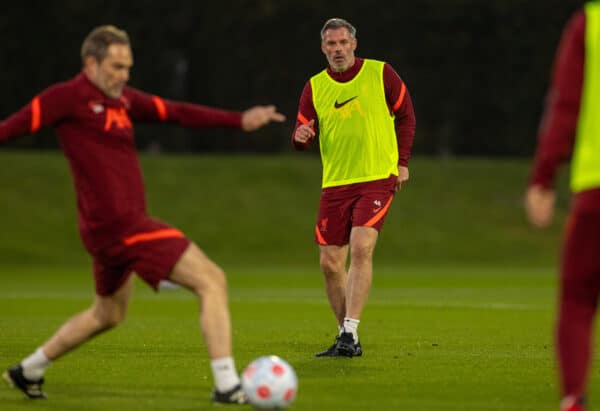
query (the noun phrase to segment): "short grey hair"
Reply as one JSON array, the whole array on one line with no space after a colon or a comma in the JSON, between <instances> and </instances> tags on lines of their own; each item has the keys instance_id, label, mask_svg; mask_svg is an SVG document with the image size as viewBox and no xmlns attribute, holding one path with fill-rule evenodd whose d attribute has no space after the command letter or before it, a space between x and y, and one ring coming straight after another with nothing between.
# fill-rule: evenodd
<instances>
[{"instance_id":1,"label":"short grey hair","mask_svg":"<svg viewBox=\"0 0 600 411\"><path fill-rule=\"evenodd\" d=\"M84 40L81 49L81 57L83 61L88 56L93 56L98 62L102 62L107 55L109 46L113 44L117 44L130 45L130 41L127 32L112 25L105 25L94 28Z\"/></svg>"},{"instance_id":2,"label":"short grey hair","mask_svg":"<svg viewBox=\"0 0 600 411\"><path fill-rule=\"evenodd\" d=\"M324 39L324 35L326 30L331 29L346 28L349 32L352 39L356 38L356 28L350 23L346 20L341 18L331 18L327 20L320 31L321 39L322 40Z\"/></svg>"}]
</instances>

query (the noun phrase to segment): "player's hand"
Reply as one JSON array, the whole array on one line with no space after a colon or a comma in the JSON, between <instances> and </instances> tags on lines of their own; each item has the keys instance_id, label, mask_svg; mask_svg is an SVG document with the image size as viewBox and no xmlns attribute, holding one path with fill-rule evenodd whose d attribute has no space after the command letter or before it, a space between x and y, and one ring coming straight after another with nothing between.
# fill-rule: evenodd
<instances>
[{"instance_id":1,"label":"player's hand","mask_svg":"<svg viewBox=\"0 0 600 411\"><path fill-rule=\"evenodd\" d=\"M271 122L282 122L286 120L285 116L277 111L275 105L270 105L266 106L255 106L243 112L241 120L241 128L245 131L254 131L266 125Z\"/></svg>"},{"instance_id":2,"label":"player's hand","mask_svg":"<svg viewBox=\"0 0 600 411\"><path fill-rule=\"evenodd\" d=\"M395 186L395 190L396 192L400 190L402 186L409 178L409 171L408 167L402 166L398 166L398 174L397 181Z\"/></svg>"},{"instance_id":3,"label":"player's hand","mask_svg":"<svg viewBox=\"0 0 600 411\"><path fill-rule=\"evenodd\" d=\"M555 204L555 198L556 198L554 190L544 188L538 185L533 185L528 188L525 199L525 207L528 219L532 225L538 228L544 228L549 226L553 219Z\"/></svg>"},{"instance_id":4,"label":"player's hand","mask_svg":"<svg viewBox=\"0 0 600 411\"><path fill-rule=\"evenodd\" d=\"M300 143L305 144L311 140L315 137L314 124L315 120L313 119L308 122L308 123L300 125L296 130L294 137L294 141Z\"/></svg>"}]
</instances>

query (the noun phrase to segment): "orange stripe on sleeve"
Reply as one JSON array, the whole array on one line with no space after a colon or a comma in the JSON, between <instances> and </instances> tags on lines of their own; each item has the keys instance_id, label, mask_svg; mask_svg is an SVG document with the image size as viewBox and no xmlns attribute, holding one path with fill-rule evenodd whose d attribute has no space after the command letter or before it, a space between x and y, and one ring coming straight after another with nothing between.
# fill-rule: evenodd
<instances>
[{"instance_id":1,"label":"orange stripe on sleeve","mask_svg":"<svg viewBox=\"0 0 600 411\"><path fill-rule=\"evenodd\" d=\"M124 245L130 246L138 243L152 241L160 239L169 238L183 238L184 236L182 232L176 229L169 228L171 229L162 229L149 232L135 234L127 237L123 238Z\"/></svg>"},{"instance_id":2,"label":"orange stripe on sleeve","mask_svg":"<svg viewBox=\"0 0 600 411\"><path fill-rule=\"evenodd\" d=\"M168 117L167 115L167 111L166 106L164 102L161 98L157 96L152 96L152 100L155 106L160 120L162 121L166 121Z\"/></svg>"},{"instance_id":3,"label":"orange stripe on sleeve","mask_svg":"<svg viewBox=\"0 0 600 411\"><path fill-rule=\"evenodd\" d=\"M327 245L327 243L321 234L319 229L317 224L315 227L315 231L318 243L321 245Z\"/></svg>"},{"instance_id":4,"label":"orange stripe on sleeve","mask_svg":"<svg viewBox=\"0 0 600 411\"><path fill-rule=\"evenodd\" d=\"M395 112L399 109L402 104L403 103L406 91L406 87L404 83L402 83L400 94L396 102L393 106L393 111Z\"/></svg>"},{"instance_id":5,"label":"orange stripe on sleeve","mask_svg":"<svg viewBox=\"0 0 600 411\"><path fill-rule=\"evenodd\" d=\"M366 223L363 225L366 227L371 227L375 225L379 220L381 220L389 208L391 204L393 198L392 194L389 199L386 203L384 207L374 216Z\"/></svg>"},{"instance_id":6,"label":"orange stripe on sleeve","mask_svg":"<svg viewBox=\"0 0 600 411\"><path fill-rule=\"evenodd\" d=\"M37 131L40 127L41 123L41 111L40 98L36 96L31 102L31 121L30 130L32 133Z\"/></svg>"},{"instance_id":7,"label":"orange stripe on sleeve","mask_svg":"<svg viewBox=\"0 0 600 411\"><path fill-rule=\"evenodd\" d=\"M309 122L306 118L306 117L302 115L299 111L297 117L300 122L305 125L306 124L310 123Z\"/></svg>"}]
</instances>

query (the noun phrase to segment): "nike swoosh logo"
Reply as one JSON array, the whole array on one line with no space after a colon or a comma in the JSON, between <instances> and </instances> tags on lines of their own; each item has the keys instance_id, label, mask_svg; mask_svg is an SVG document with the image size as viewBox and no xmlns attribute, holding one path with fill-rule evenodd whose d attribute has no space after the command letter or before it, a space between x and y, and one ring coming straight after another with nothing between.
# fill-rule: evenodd
<instances>
[{"instance_id":1,"label":"nike swoosh logo","mask_svg":"<svg viewBox=\"0 0 600 411\"><path fill-rule=\"evenodd\" d=\"M337 102L337 100L335 101L334 106L337 110L338 109L345 105L351 101L357 98L359 96L355 96L351 98L344 101L340 103Z\"/></svg>"}]
</instances>

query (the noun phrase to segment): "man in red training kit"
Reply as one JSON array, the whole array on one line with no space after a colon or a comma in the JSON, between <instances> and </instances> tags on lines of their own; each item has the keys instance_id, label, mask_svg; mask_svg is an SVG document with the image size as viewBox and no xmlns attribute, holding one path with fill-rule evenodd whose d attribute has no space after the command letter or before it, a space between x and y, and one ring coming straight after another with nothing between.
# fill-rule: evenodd
<instances>
[{"instance_id":1,"label":"man in red training kit","mask_svg":"<svg viewBox=\"0 0 600 411\"><path fill-rule=\"evenodd\" d=\"M132 290L133 271L155 289L161 280L167 279L190 290L199 298L201 307L200 324L211 362L215 385L211 400L221 403L246 403L232 355L231 331L225 273L180 231L148 216L140 167L136 152L132 122L170 122L189 127L229 127L253 131L273 121L282 122L285 118L272 106L257 106L242 112L231 112L188 103L169 101L126 86L133 61L128 34L112 26L102 26L93 30L84 40L81 51L83 71L71 80L53 85L34 97L29 104L0 123L0 142L34 132L47 125L56 128L62 149L70 164L76 190L80 232L84 245L92 256L96 290L95 302L89 308L69 319L37 350L4 373L4 378L31 398L46 398L42 388L44 373L49 364L99 334L119 324L125 317Z\"/></svg>"},{"instance_id":2,"label":"man in red training kit","mask_svg":"<svg viewBox=\"0 0 600 411\"><path fill-rule=\"evenodd\" d=\"M600 118L598 112L600 105L600 2L594 0L575 13L565 27L555 60L553 78L539 135L539 140L531 180L526 196L526 209L531 223L538 227L548 226L552 219L555 200L553 185L559 164L571 157L571 188L574 193L563 246L556 341L562 391L561 411L585 411L584 396L592 352L592 330L600 288Z\"/></svg>"},{"instance_id":3,"label":"man in red training kit","mask_svg":"<svg viewBox=\"0 0 600 411\"><path fill-rule=\"evenodd\" d=\"M310 78L302 92L292 141L296 149L307 149L318 134L323 169L321 198L314 240L319 244L321 270L324 275L326 292L337 323L336 340L330 347L316 354L317 357L361 357L363 353L357 330L371 285L373 273L372 262L376 242L395 193L409 178L408 163L415 130L415 118L411 98L406 86L394 69L388 64L380 61L355 57L357 43L355 27L343 18L331 18L321 28L321 50L327 59L328 67ZM348 256L351 264L346 272Z\"/></svg>"}]
</instances>

